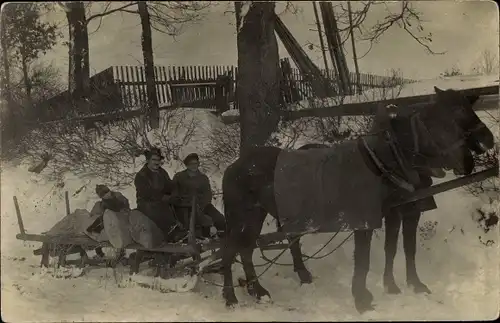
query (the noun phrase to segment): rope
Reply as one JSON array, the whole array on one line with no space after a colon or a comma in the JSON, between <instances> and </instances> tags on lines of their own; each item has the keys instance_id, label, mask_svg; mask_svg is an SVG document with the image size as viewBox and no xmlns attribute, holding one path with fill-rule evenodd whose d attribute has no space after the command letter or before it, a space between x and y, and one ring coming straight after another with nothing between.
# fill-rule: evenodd
<instances>
[{"instance_id":1,"label":"rope","mask_svg":"<svg viewBox=\"0 0 500 323\"><path fill-rule=\"evenodd\" d=\"M258 275L253 279L251 281L247 281L247 284L255 282L261 277L275 264L276 260L280 258L287 250L288 248L287 249L283 249L280 253L271 260L269 262L267 267ZM210 281L200 276L201 279L206 283L219 287L234 287L232 286L227 286ZM294 239L292 241L290 244L291 245L297 242L304 234L298 236Z\"/></svg>"},{"instance_id":2,"label":"rope","mask_svg":"<svg viewBox=\"0 0 500 323\"><path fill-rule=\"evenodd\" d=\"M337 231L325 244L312 255L311 256L305 255L304 254L302 258L304 262L306 262L311 259L316 260L323 259L327 257L332 254L336 251L348 241L353 234L353 232L352 232L338 245L332 250L327 253L327 254L317 257L315 256L318 254L329 245L338 234L341 231ZM262 249L260 250L261 254L261 258L265 260L268 264L271 260L266 257L263 250ZM273 263L280 266L291 266L294 264Z\"/></svg>"}]
</instances>

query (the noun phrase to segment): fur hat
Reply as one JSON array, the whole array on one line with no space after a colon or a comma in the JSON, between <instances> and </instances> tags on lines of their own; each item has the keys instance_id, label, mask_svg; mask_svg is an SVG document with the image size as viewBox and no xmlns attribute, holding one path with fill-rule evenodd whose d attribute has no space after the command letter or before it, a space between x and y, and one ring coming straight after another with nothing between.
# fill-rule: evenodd
<instances>
[{"instance_id":1,"label":"fur hat","mask_svg":"<svg viewBox=\"0 0 500 323\"><path fill-rule=\"evenodd\" d=\"M188 163L192 161L193 160L195 160L199 162L199 157L197 153L192 153L188 155L184 158L184 160L183 161L185 165L190 164Z\"/></svg>"},{"instance_id":2,"label":"fur hat","mask_svg":"<svg viewBox=\"0 0 500 323\"><path fill-rule=\"evenodd\" d=\"M96 185L96 194L101 198L103 198L110 190L106 185L98 184L100 185Z\"/></svg>"},{"instance_id":3,"label":"fur hat","mask_svg":"<svg viewBox=\"0 0 500 323\"><path fill-rule=\"evenodd\" d=\"M148 160L154 155L158 156L162 161L164 158L164 156L162 154L161 149L154 147L152 148L144 151L144 154L147 160Z\"/></svg>"}]
</instances>

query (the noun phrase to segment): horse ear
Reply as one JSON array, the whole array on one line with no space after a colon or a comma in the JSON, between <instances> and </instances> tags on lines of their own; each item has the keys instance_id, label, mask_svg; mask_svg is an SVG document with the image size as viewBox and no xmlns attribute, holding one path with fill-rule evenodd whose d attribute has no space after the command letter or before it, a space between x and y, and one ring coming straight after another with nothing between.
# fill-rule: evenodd
<instances>
[{"instance_id":1,"label":"horse ear","mask_svg":"<svg viewBox=\"0 0 500 323\"><path fill-rule=\"evenodd\" d=\"M435 93L439 94L443 92L444 92L444 91L435 86L434 87Z\"/></svg>"},{"instance_id":2,"label":"horse ear","mask_svg":"<svg viewBox=\"0 0 500 323\"><path fill-rule=\"evenodd\" d=\"M477 95L470 95L465 97L467 98L467 99L471 105L474 105L475 103L479 98L479 96Z\"/></svg>"}]
</instances>

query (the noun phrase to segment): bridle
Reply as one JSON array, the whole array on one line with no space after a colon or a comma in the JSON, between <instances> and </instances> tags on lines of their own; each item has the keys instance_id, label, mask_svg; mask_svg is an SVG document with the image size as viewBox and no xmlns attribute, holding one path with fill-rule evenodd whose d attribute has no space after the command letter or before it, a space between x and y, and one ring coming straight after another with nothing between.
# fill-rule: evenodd
<instances>
[{"instance_id":1,"label":"bridle","mask_svg":"<svg viewBox=\"0 0 500 323\"><path fill-rule=\"evenodd\" d=\"M453 117L448 122L452 121L454 129L459 129L459 138L450 145L443 147L434 139L432 134L428 127L422 119L420 111L413 113L410 117L410 125L413 141L412 160L410 160L411 165L414 165L414 160L415 156L420 155L426 158L435 158L430 156L426 156L421 153L421 148L420 141L424 140L428 141L435 151L442 164L446 165L451 152L467 144L468 137L473 133L485 127L485 125L480 123L464 131ZM398 186L406 190L411 192L415 190L413 180L415 171L406 165L405 159L399 151L397 142L389 129L385 129L380 131L367 134L370 135L379 135L382 133L386 142L389 146L393 156L406 179L402 178L386 168L382 161L376 155L374 151L370 148L365 139L361 137L362 143L374 163L381 173L385 177Z\"/></svg>"},{"instance_id":2,"label":"bridle","mask_svg":"<svg viewBox=\"0 0 500 323\"><path fill-rule=\"evenodd\" d=\"M420 112L415 112L410 118L410 123L413 140L413 150L415 154L420 154L420 135L425 135L427 140L437 153L438 157L445 163L446 159L451 152L467 144L467 141L471 135L480 130L484 129L486 126L480 122L471 127L470 127L465 130L460 126L454 118L451 118L447 121L452 123L454 128L459 130L459 138L450 145L443 147L436 142L433 138L433 136L424 121L422 120Z\"/></svg>"}]
</instances>

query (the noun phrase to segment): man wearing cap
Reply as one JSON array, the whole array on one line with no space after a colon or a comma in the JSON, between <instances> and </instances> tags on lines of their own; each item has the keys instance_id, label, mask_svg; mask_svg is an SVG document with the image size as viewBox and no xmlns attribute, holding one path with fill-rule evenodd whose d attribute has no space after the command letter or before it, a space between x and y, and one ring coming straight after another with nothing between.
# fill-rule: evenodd
<instances>
[{"instance_id":1,"label":"man wearing cap","mask_svg":"<svg viewBox=\"0 0 500 323\"><path fill-rule=\"evenodd\" d=\"M96 202L90 213L92 217L97 217L96 220L86 229L90 233L95 233L99 234L104 228L103 218L104 212L108 209L115 212L120 212L124 210L130 210L129 202L127 198L119 192L112 191L105 185L96 185L96 193L101 199L101 201ZM104 252L103 254L102 248L98 247L95 251L98 257L104 257ZM123 249L121 252L123 253Z\"/></svg>"},{"instance_id":2,"label":"man wearing cap","mask_svg":"<svg viewBox=\"0 0 500 323\"><path fill-rule=\"evenodd\" d=\"M134 182L136 189L137 209L151 219L164 232L166 240L177 240L185 236L185 232L182 232L169 204L170 198L172 191L172 181L166 170L161 167L164 158L159 148L153 148L150 150L145 151L146 163L136 175Z\"/></svg>"},{"instance_id":3,"label":"man wearing cap","mask_svg":"<svg viewBox=\"0 0 500 323\"><path fill-rule=\"evenodd\" d=\"M223 235L225 228L225 221L224 216L212 205L212 193L209 179L206 175L200 172L199 167L199 156L195 153L191 153L183 160L187 168L183 171L176 173L173 179L173 196L171 201L175 208L178 217L187 227L192 208L192 199L195 195L197 206L196 215L196 220L202 227L202 234L205 238L210 236L210 229L213 225L218 230L219 236Z\"/></svg>"}]
</instances>

